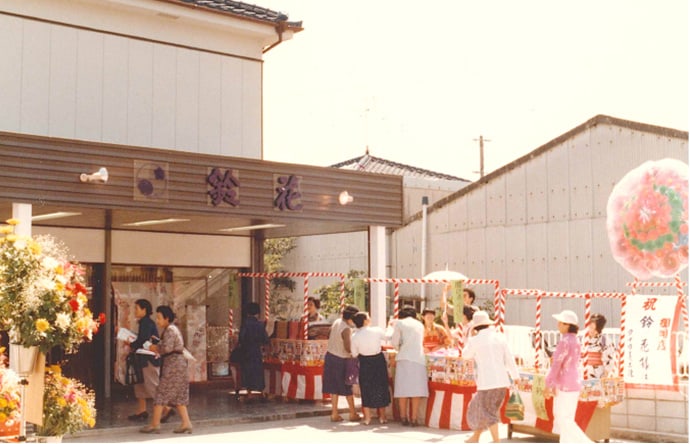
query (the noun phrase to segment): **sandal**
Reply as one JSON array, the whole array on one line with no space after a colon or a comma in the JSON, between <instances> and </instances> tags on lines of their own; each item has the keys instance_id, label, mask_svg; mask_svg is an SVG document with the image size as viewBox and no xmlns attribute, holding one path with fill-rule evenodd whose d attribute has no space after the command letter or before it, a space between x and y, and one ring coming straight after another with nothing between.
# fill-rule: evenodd
<instances>
[{"instance_id":1,"label":"sandal","mask_svg":"<svg viewBox=\"0 0 690 444\"><path fill-rule=\"evenodd\" d=\"M161 417L161 423L167 423L171 416L173 416L175 412L173 408L169 408L171 409Z\"/></svg>"},{"instance_id":2,"label":"sandal","mask_svg":"<svg viewBox=\"0 0 690 444\"><path fill-rule=\"evenodd\" d=\"M364 417L360 414L355 414L355 416L351 416L349 417L349 421L354 422L361 421L363 418Z\"/></svg>"},{"instance_id":3,"label":"sandal","mask_svg":"<svg viewBox=\"0 0 690 444\"><path fill-rule=\"evenodd\" d=\"M380 425L381 424L387 424L388 422L389 421L385 418L379 418Z\"/></svg>"},{"instance_id":4,"label":"sandal","mask_svg":"<svg viewBox=\"0 0 690 444\"><path fill-rule=\"evenodd\" d=\"M339 422L343 421L343 418L340 416L335 417L331 416L330 421L333 422Z\"/></svg>"},{"instance_id":5,"label":"sandal","mask_svg":"<svg viewBox=\"0 0 690 444\"><path fill-rule=\"evenodd\" d=\"M153 434L159 434L160 432L160 427L154 427L149 425L144 427L139 430L140 433Z\"/></svg>"}]
</instances>

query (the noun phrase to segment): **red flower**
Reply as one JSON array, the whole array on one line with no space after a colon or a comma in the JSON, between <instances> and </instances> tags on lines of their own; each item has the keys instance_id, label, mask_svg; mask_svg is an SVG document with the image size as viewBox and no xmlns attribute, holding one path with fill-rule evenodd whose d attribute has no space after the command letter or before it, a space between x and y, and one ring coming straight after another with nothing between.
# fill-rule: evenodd
<instances>
[{"instance_id":1,"label":"red flower","mask_svg":"<svg viewBox=\"0 0 690 444\"><path fill-rule=\"evenodd\" d=\"M70 299L69 304L73 311L74 312L78 311L79 307L79 302L75 299Z\"/></svg>"},{"instance_id":2,"label":"red flower","mask_svg":"<svg viewBox=\"0 0 690 444\"><path fill-rule=\"evenodd\" d=\"M100 313L98 317L98 320L99 324L104 324L106 321L106 317L104 313Z\"/></svg>"}]
</instances>

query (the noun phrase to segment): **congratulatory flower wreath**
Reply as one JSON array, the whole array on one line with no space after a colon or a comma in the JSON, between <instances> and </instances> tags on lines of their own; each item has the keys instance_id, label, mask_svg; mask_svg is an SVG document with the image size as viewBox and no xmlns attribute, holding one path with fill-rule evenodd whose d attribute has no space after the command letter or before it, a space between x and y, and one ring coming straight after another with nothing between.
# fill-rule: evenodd
<instances>
[{"instance_id":1,"label":"congratulatory flower wreath","mask_svg":"<svg viewBox=\"0 0 690 444\"><path fill-rule=\"evenodd\" d=\"M55 365L46 369L43 405L43 424L38 431L41 436L59 436L94 427L96 419L95 398L94 392L86 387L80 382L74 379L63 376L59 366Z\"/></svg>"},{"instance_id":2,"label":"congratulatory flower wreath","mask_svg":"<svg viewBox=\"0 0 690 444\"><path fill-rule=\"evenodd\" d=\"M10 332L10 342L26 346L37 346L44 354L57 346L61 347L68 353L74 352L83 341L91 339L105 319L104 313L95 318L88 307L88 289L85 285L83 268L79 264L69 261L66 247L51 236L43 235L34 238L15 234L15 227L19 222L15 219L8 219L5 225L0 225L0 298L0 329Z\"/></svg>"}]
</instances>

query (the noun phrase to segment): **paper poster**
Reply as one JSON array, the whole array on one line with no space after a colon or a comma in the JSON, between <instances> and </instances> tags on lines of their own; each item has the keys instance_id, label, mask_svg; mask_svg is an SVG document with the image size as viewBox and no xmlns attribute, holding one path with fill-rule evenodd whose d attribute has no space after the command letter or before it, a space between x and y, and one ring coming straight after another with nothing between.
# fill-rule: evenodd
<instances>
[{"instance_id":1,"label":"paper poster","mask_svg":"<svg viewBox=\"0 0 690 444\"><path fill-rule=\"evenodd\" d=\"M532 401L536 416L543 420L548 421L549 419L545 403L544 392L546 388L546 379L545 375L541 374L536 374L533 376L532 387Z\"/></svg>"},{"instance_id":2,"label":"paper poster","mask_svg":"<svg viewBox=\"0 0 690 444\"><path fill-rule=\"evenodd\" d=\"M453 319L456 324L460 324L462 320L464 300L463 297L463 281L451 281L451 299L453 307Z\"/></svg>"},{"instance_id":3,"label":"paper poster","mask_svg":"<svg viewBox=\"0 0 690 444\"><path fill-rule=\"evenodd\" d=\"M639 388L671 388L678 391L678 378L673 371L676 365L676 339L673 333L677 330L680 311L680 301L678 296L648 295L626 296L626 304L627 308L624 321L625 331L623 348L624 354L624 380L627 386Z\"/></svg>"}]
</instances>

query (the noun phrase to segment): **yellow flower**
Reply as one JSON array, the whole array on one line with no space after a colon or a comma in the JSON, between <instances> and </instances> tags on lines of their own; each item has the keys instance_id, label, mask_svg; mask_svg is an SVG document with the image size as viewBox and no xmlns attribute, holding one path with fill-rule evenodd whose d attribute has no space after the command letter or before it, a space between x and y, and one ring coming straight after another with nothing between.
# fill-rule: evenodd
<instances>
[{"instance_id":1,"label":"yellow flower","mask_svg":"<svg viewBox=\"0 0 690 444\"><path fill-rule=\"evenodd\" d=\"M50 324L49 323L46 319L42 318L39 319L35 321L36 330L40 332L44 332L50 328Z\"/></svg>"},{"instance_id":2,"label":"yellow flower","mask_svg":"<svg viewBox=\"0 0 690 444\"><path fill-rule=\"evenodd\" d=\"M32 240L29 244L28 246L31 253L37 256L41 254L42 249L40 244L39 243Z\"/></svg>"},{"instance_id":3,"label":"yellow flower","mask_svg":"<svg viewBox=\"0 0 690 444\"><path fill-rule=\"evenodd\" d=\"M0 398L0 409L4 408L8 406L8 403L6 399L2 398Z\"/></svg>"},{"instance_id":4,"label":"yellow flower","mask_svg":"<svg viewBox=\"0 0 690 444\"><path fill-rule=\"evenodd\" d=\"M0 423L5 423L7 420L7 415L3 413L0 413Z\"/></svg>"},{"instance_id":5,"label":"yellow flower","mask_svg":"<svg viewBox=\"0 0 690 444\"><path fill-rule=\"evenodd\" d=\"M19 219L13 218L6 220L6 223L12 226L18 225L20 223Z\"/></svg>"},{"instance_id":6,"label":"yellow flower","mask_svg":"<svg viewBox=\"0 0 690 444\"><path fill-rule=\"evenodd\" d=\"M0 227L0 234L9 234L13 232L13 227L8 225L3 225L1 226Z\"/></svg>"},{"instance_id":7,"label":"yellow flower","mask_svg":"<svg viewBox=\"0 0 690 444\"><path fill-rule=\"evenodd\" d=\"M17 235L13 234L7 234L6 239L7 241L11 242L15 242L17 239Z\"/></svg>"},{"instance_id":8,"label":"yellow flower","mask_svg":"<svg viewBox=\"0 0 690 444\"><path fill-rule=\"evenodd\" d=\"M61 367L58 365L51 365L49 369L50 371L51 372L57 375L60 375L61 373Z\"/></svg>"},{"instance_id":9,"label":"yellow flower","mask_svg":"<svg viewBox=\"0 0 690 444\"><path fill-rule=\"evenodd\" d=\"M61 407L65 407L67 404L66 400L62 397L61 397L57 399L57 404Z\"/></svg>"}]
</instances>

